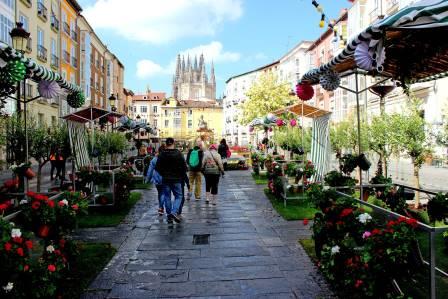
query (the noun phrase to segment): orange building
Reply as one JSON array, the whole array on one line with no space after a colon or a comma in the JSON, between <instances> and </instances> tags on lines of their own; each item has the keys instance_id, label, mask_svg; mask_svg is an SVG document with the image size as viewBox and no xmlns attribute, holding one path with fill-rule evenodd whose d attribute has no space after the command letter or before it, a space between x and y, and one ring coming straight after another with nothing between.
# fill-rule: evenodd
<instances>
[{"instance_id":1,"label":"orange building","mask_svg":"<svg viewBox=\"0 0 448 299\"><path fill-rule=\"evenodd\" d=\"M78 53L79 33L79 29L77 25L77 19L78 15L82 10L81 6L77 2L76 0L63 0L61 3L61 36L60 34L61 41L60 45L61 53L60 57L62 57L61 62L61 74L63 78L72 83L79 85L78 71L79 65Z\"/></svg>"}]
</instances>

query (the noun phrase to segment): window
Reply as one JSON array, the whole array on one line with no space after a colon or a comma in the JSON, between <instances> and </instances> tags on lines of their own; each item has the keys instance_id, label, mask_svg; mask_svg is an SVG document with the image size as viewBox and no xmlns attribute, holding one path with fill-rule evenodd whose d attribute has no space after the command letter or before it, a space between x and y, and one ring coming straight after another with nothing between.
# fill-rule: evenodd
<instances>
[{"instance_id":1,"label":"window","mask_svg":"<svg viewBox=\"0 0 448 299\"><path fill-rule=\"evenodd\" d=\"M72 43L71 48L71 57L77 58L76 57L76 50L74 45Z\"/></svg>"},{"instance_id":2,"label":"window","mask_svg":"<svg viewBox=\"0 0 448 299\"><path fill-rule=\"evenodd\" d=\"M192 127L192 120L188 120L188 128L191 129Z\"/></svg>"},{"instance_id":3,"label":"window","mask_svg":"<svg viewBox=\"0 0 448 299\"><path fill-rule=\"evenodd\" d=\"M176 117L180 117L181 113L180 109L176 109L175 112L174 116Z\"/></svg>"},{"instance_id":4,"label":"window","mask_svg":"<svg viewBox=\"0 0 448 299\"><path fill-rule=\"evenodd\" d=\"M165 120L165 128L168 128L169 126L169 120Z\"/></svg>"},{"instance_id":5,"label":"window","mask_svg":"<svg viewBox=\"0 0 448 299\"><path fill-rule=\"evenodd\" d=\"M181 120L180 118L176 118L175 120L174 118L174 127L176 128L180 128L181 126Z\"/></svg>"},{"instance_id":6,"label":"window","mask_svg":"<svg viewBox=\"0 0 448 299\"><path fill-rule=\"evenodd\" d=\"M70 81L72 84L76 84L76 78L74 73L71 73L70 77Z\"/></svg>"},{"instance_id":7,"label":"window","mask_svg":"<svg viewBox=\"0 0 448 299\"><path fill-rule=\"evenodd\" d=\"M37 30L37 44L41 46L45 45L44 44L44 31L38 27Z\"/></svg>"},{"instance_id":8,"label":"window","mask_svg":"<svg viewBox=\"0 0 448 299\"><path fill-rule=\"evenodd\" d=\"M65 39L62 39L62 51L65 51L66 53L67 49L67 43Z\"/></svg>"},{"instance_id":9,"label":"window","mask_svg":"<svg viewBox=\"0 0 448 299\"><path fill-rule=\"evenodd\" d=\"M192 116L193 114L193 110L191 109L189 109L189 115Z\"/></svg>"},{"instance_id":10,"label":"window","mask_svg":"<svg viewBox=\"0 0 448 299\"><path fill-rule=\"evenodd\" d=\"M164 115L167 116L168 116L168 110L166 108L164 111Z\"/></svg>"},{"instance_id":11,"label":"window","mask_svg":"<svg viewBox=\"0 0 448 299\"><path fill-rule=\"evenodd\" d=\"M11 9L15 9L14 8L15 1L13 0L1 0L1 2L2 2L8 7Z\"/></svg>"},{"instance_id":12,"label":"window","mask_svg":"<svg viewBox=\"0 0 448 299\"><path fill-rule=\"evenodd\" d=\"M62 13L62 18L63 22L67 23L67 16L65 12L63 10Z\"/></svg>"},{"instance_id":13,"label":"window","mask_svg":"<svg viewBox=\"0 0 448 299\"><path fill-rule=\"evenodd\" d=\"M51 122L52 126L56 126L57 125L57 121L56 116L51 116Z\"/></svg>"},{"instance_id":14,"label":"window","mask_svg":"<svg viewBox=\"0 0 448 299\"><path fill-rule=\"evenodd\" d=\"M147 113L147 106L140 106L140 113Z\"/></svg>"},{"instance_id":15,"label":"window","mask_svg":"<svg viewBox=\"0 0 448 299\"><path fill-rule=\"evenodd\" d=\"M158 113L158 106L153 106L153 112L154 114Z\"/></svg>"},{"instance_id":16,"label":"window","mask_svg":"<svg viewBox=\"0 0 448 299\"><path fill-rule=\"evenodd\" d=\"M156 118L154 121L153 119L153 124L154 128L157 128L158 124L158 122Z\"/></svg>"},{"instance_id":17,"label":"window","mask_svg":"<svg viewBox=\"0 0 448 299\"><path fill-rule=\"evenodd\" d=\"M38 113L38 122L39 126L43 126L44 124L44 114L42 113Z\"/></svg>"},{"instance_id":18,"label":"window","mask_svg":"<svg viewBox=\"0 0 448 299\"><path fill-rule=\"evenodd\" d=\"M56 40L53 38L51 38L51 54L57 56L57 47Z\"/></svg>"},{"instance_id":19,"label":"window","mask_svg":"<svg viewBox=\"0 0 448 299\"><path fill-rule=\"evenodd\" d=\"M12 44L11 39L9 33L12 29L14 26L13 21L1 14L0 15L0 41L1 41L10 45Z\"/></svg>"},{"instance_id":20,"label":"window","mask_svg":"<svg viewBox=\"0 0 448 299\"><path fill-rule=\"evenodd\" d=\"M27 31L29 32L29 19L24 15L20 14L19 19L22 24L23 22L23 28Z\"/></svg>"}]
</instances>

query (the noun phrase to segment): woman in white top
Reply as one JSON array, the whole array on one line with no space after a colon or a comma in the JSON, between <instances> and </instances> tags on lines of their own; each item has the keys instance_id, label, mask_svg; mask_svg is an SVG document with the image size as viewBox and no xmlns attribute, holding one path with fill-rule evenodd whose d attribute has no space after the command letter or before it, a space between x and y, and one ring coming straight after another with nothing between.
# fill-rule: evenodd
<instances>
[{"instance_id":1,"label":"woman in white top","mask_svg":"<svg viewBox=\"0 0 448 299\"><path fill-rule=\"evenodd\" d=\"M202 163L202 170L205 178L206 184L206 204L211 200L213 204L216 204L218 189L219 179L221 174L224 175L224 170L222 161L221 157L217 151L216 145L212 144L209 149L209 150L204 152Z\"/></svg>"}]
</instances>

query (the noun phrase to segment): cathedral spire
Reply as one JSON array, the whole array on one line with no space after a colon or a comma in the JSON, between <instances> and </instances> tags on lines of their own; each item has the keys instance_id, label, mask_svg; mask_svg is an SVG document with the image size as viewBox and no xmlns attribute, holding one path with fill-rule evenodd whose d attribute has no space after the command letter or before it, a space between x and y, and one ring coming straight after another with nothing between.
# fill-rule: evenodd
<instances>
[{"instance_id":1,"label":"cathedral spire","mask_svg":"<svg viewBox=\"0 0 448 299\"><path fill-rule=\"evenodd\" d=\"M195 55L194 62L194 71L197 71L198 69L198 64L197 55Z\"/></svg>"},{"instance_id":2,"label":"cathedral spire","mask_svg":"<svg viewBox=\"0 0 448 299\"><path fill-rule=\"evenodd\" d=\"M202 70L202 68L204 65L204 57L203 53L201 53L199 61L199 64L198 69L201 70Z\"/></svg>"},{"instance_id":3,"label":"cathedral spire","mask_svg":"<svg viewBox=\"0 0 448 299\"><path fill-rule=\"evenodd\" d=\"M201 81L202 83L206 83L207 79L205 67L205 65L206 64L202 63L201 72ZM202 58L202 55L201 56Z\"/></svg>"},{"instance_id":4,"label":"cathedral spire","mask_svg":"<svg viewBox=\"0 0 448 299\"><path fill-rule=\"evenodd\" d=\"M215 84L215 79L214 64L212 60L211 67L210 82L210 83Z\"/></svg>"},{"instance_id":5,"label":"cathedral spire","mask_svg":"<svg viewBox=\"0 0 448 299\"><path fill-rule=\"evenodd\" d=\"M190 56L188 53L187 60L187 72L191 71L191 63Z\"/></svg>"},{"instance_id":6,"label":"cathedral spire","mask_svg":"<svg viewBox=\"0 0 448 299\"><path fill-rule=\"evenodd\" d=\"M185 58L186 57L182 56L182 61L181 70L182 76L185 71Z\"/></svg>"},{"instance_id":7,"label":"cathedral spire","mask_svg":"<svg viewBox=\"0 0 448 299\"><path fill-rule=\"evenodd\" d=\"M176 81L178 80L180 75L181 69L181 63L180 54L178 54L177 59L176 67L175 80Z\"/></svg>"}]
</instances>

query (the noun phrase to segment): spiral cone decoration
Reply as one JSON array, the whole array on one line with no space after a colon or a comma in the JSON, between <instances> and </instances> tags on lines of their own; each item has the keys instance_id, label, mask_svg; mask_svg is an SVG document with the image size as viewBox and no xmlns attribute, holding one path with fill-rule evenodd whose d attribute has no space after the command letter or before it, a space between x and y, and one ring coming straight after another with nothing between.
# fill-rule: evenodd
<instances>
[{"instance_id":1,"label":"spiral cone decoration","mask_svg":"<svg viewBox=\"0 0 448 299\"><path fill-rule=\"evenodd\" d=\"M24 63L19 60L12 60L7 62L6 66L4 68L0 69L0 84L5 85L12 85L24 79L25 78L26 70Z\"/></svg>"}]
</instances>

